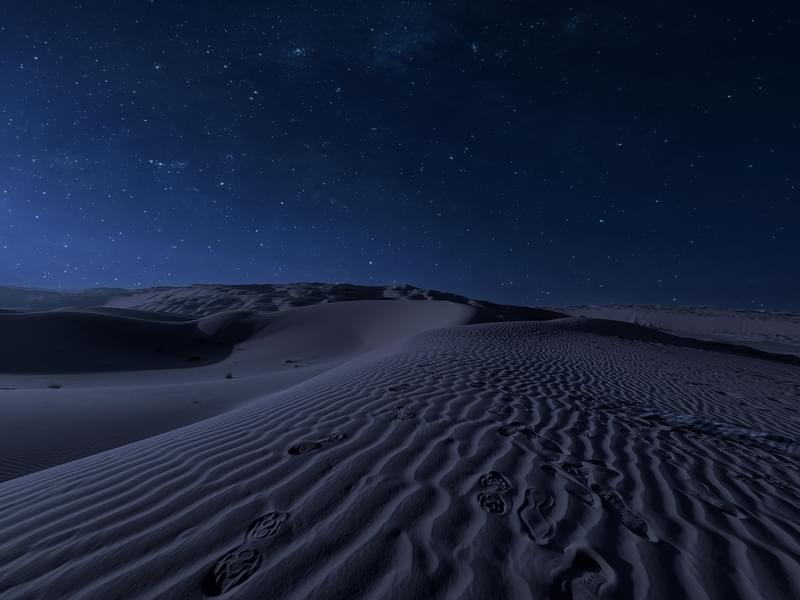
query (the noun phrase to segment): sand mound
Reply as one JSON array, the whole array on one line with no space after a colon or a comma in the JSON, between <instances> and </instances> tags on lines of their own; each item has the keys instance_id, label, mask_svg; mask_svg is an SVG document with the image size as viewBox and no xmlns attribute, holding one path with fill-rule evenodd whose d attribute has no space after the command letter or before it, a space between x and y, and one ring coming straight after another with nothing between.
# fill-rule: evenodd
<instances>
[{"instance_id":1,"label":"sand mound","mask_svg":"<svg viewBox=\"0 0 800 600\"><path fill-rule=\"evenodd\" d=\"M158 288L127 293L108 300L108 306L140 309L148 311L197 316L209 315L225 310L254 310L266 312L282 311L304 306L362 300L443 301L470 306L478 311L477 321L484 322L503 320L547 320L566 316L556 311L526 307L502 305L449 293L406 285L384 286L367 286L348 284L293 283L288 284L240 285L201 285L173 288Z\"/></svg>"},{"instance_id":2,"label":"sand mound","mask_svg":"<svg viewBox=\"0 0 800 600\"><path fill-rule=\"evenodd\" d=\"M705 307L675 306L617 305L598 306L585 305L560 308L558 310L573 316L622 321L659 329L676 335L737 345L742 345L772 353L800 355L800 315L795 313L721 309Z\"/></svg>"},{"instance_id":3,"label":"sand mound","mask_svg":"<svg viewBox=\"0 0 800 600\"><path fill-rule=\"evenodd\" d=\"M56 311L52 312L0 314L0 331L15 343L0 344L0 373L58 373L168 369L220 361L230 354L235 344L248 338L260 326L256 319L246 313L230 313L217 318L194 321L130 311L125 311L115 314L111 311L83 312Z\"/></svg>"},{"instance_id":4,"label":"sand mound","mask_svg":"<svg viewBox=\"0 0 800 600\"><path fill-rule=\"evenodd\" d=\"M612 336L649 342L649 343L725 353L758 358L800 366L800 355L790 354L782 354L760 350L754 347L727 342L711 341L718 338L708 335L709 341L687 337L683 335L675 335L662 330L626 322L606 319L587 319L583 318L574 320L568 325L564 326L574 330L597 335Z\"/></svg>"},{"instance_id":5,"label":"sand mound","mask_svg":"<svg viewBox=\"0 0 800 600\"><path fill-rule=\"evenodd\" d=\"M233 311L193 320L173 315L104 308L88 310L0 315L0 331L17 343L0 345L0 418L5 430L0 439L0 480L8 479L170 430L232 409L249 400L303 382L354 357L432 328L470 322L479 317L475 308L444 302L414 303L363 301L314 306L273 314Z\"/></svg>"},{"instance_id":6,"label":"sand mound","mask_svg":"<svg viewBox=\"0 0 800 600\"><path fill-rule=\"evenodd\" d=\"M544 323L500 323L436 329L362 353L299 384L198 423L0 484L0 594L4 598L612 598L793 598L800 592L800 469L797 458L799 371L796 366L710 350L658 343L586 321L561 320ZM379 332L374 328L347 343L369 345ZM274 324L273 334L291 331L295 324ZM330 340L340 338L339 323L329 330ZM356 319L358 308L340 318ZM270 326L259 332L269 340Z\"/></svg>"}]
</instances>

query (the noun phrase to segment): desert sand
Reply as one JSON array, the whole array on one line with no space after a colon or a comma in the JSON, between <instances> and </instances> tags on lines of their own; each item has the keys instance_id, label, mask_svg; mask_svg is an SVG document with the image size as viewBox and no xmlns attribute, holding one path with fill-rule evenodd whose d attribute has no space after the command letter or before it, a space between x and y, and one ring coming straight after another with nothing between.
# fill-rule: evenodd
<instances>
[{"instance_id":1,"label":"desert sand","mask_svg":"<svg viewBox=\"0 0 800 600\"><path fill-rule=\"evenodd\" d=\"M503 306L409 287L301 286L202 286L130 292L34 296L17 291L0 316L0 481L0 598L475 598L610 598L785 599L800 597L800 365L790 315L769 315L770 326L731 329L693 309L677 328L675 316L649 327L630 322L574 316L574 308L550 311ZM782 335L777 354L762 344ZM722 315L738 324L742 315Z\"/></svg>"},{"instance_id":2,"label":"desert sand","mask_svg":"<svg viewBox=\"0 0 800 600\"><path fill-rule=\"evenodd\" d=\"M574 316L622 321L648 326L677 335L752 347L770 352L800 355L800 314L789 312L775 312L744 310L726 310L710 307L693 307L618 305L597 306L586 305L558 308L562 312Z\"/></svg>"}]
</instances>

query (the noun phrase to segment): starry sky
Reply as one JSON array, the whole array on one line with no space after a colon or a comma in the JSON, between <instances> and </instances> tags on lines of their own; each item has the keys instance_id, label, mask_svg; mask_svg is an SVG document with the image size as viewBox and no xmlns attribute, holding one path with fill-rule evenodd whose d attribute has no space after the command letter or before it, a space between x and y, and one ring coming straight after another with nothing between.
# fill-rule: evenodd
<instances>
[{"instance_id":1,"label":"starry sky","mask_svg":"<svg viewBox=\"0 0 800 600\"><path fill-rule=\"evenodd\" d=\"M0 284L55 288L130 287L216 282L342 281L371 284L400 282L521 304L642 302L800 309L800 86L796 58L800 53L800 10L796 2L468 1L333 1L28 0L0 6Z\"/></svg>"}]
</instances>

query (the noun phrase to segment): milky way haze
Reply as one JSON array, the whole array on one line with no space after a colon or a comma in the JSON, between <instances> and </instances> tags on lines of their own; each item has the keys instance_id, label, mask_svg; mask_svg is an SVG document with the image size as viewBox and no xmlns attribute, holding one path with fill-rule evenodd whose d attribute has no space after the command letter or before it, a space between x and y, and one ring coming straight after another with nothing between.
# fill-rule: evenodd
<instances>
[{"instance_id":1,"label":"milky way haze","mask_svg":"<svg viewBox=\"0 0 800 600\"><path fill-rule=\"evenodd\" d=\"M795 263L800 250L797 178L800 87L796 74L798 12L794 3L707 3L511 2L230 2L150 0L61 2L51 1L3 2L0 19L0 284L52 287L143 286L186 283L315 280L372 283L406 282L515 303L624 302L710 303L749 307L798 308L800 292Z\"/></svg>"}]
</instances>

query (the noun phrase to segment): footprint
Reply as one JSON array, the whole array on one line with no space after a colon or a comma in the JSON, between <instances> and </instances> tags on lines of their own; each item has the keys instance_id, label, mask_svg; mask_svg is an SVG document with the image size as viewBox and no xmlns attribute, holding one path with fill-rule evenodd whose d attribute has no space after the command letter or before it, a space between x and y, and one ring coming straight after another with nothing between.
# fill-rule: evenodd
<instances>
[{"instance_id":1,"label":"footprint","mask_svg":"<svg viewBox=\"0 0 800 600\"><path fill-rule=\"evenodd\" d=\"M503 493L510 491L512 486L506 477L497 471L491 471L479 478L479 484L482 488L494 491L494 492Z\"/></svg>"},{"instance_id":2,"label":"footprint","mask_svg":"<svg viewBox=\"0 0 800 600\"><path fill-rule=\"evenodd\" d=\"M578 550L569 566L556 576L548 594L548 600L587 600L601 597L602 589L608 582L604 576L602 566L586 550Z\"/></svg>"},{"instance_id":3,"label":"footprint","mask_svg":"<svg viewBox=\"0 0 800 600\"><path fill-rule=\"evenodd\" d=\"M396 410L396 414L395 419L400 421L413 419L415 415L410 408L403 406L397 406L395 410Z\"/></svg>"},{"instance_id":4,"label":"footprint","mask_svg":"<svg viewBox=\"0 0 800 600\"><path fill-rule=\"evenodd\" d=\"M263 559L261 553L255 548L244 546L235 549L222 556L207 573L201 584L204 593L208 596L218 596L226 593L242 584L259 570Z\"/></svg>"},{"instance_id":5,"label":"footprint","mask_svg":"<svg viewBox=\"0 0 800 600\"><path fill-rule=\"evenodd\" d=\"M610 466L603 461L594 459L581 459L583 465L588 467L589 471L594 475L594 481L598 478L621 477L622 473L616 469Z\"/></svg>"},{"instance_id":6,"label":"footprint","mask_svg":"<svg viewBox=\"0 0 800 600\"><path fill-rule=\"evenodd\" d=\"M285 521L290 517L288 512L275 511L266 514L255 521L249 526L245 536L245 541L261 540L276 535Z\"/></svg>"},{"instance_id":7,"label":"footprint","mask_svg":"<svg viewBox=\"0 0 800 600\"><path fill-rule=\"evenodd\" d=\"M309 366L313 363L309 360L297 359L286 359L284 362L287 364L292 364L294 368L299 368Z\"/></svg>"},{"instance_id":8,"label":"footprint","mask_svg":"<svg viewBox=\"0 0 800 600\"><path fill-rule=\"evenodd\" d=\"M648 526L646 522L640 515L629 508L621 496L617 491L603 487L597 484L593 484L592 489L600 498L603 502L614 510L620 517L624 526L628 528L632 533L648 539Z\"/></svg>"},{"instance_id":9,"label":"footprint","mask_svg":"<svg viewBox=\"0 0 800 600\"><path fill-rule=\"evenodd\" d=\"M307 455L320 449L325 445L341 441L345 439L346 435L340 432L336 432L315 440L302 440L291 446L288 451L290 455Z\"/></svg>"},{"instance_id":10,"label":"footprint","mask_svg":"<svg viewBox=\"0 0 800 600\"><path fill-rule=\"evenodd\" d=\"M494 404L487 409L489 413L497 415L505 418L511 415L512 411L510 406L498 404Z\"/></svg>"},{"instance_id":11,"label":"footprint","mask_svg":"<svg viewBox=\"0 0 800 600\"><path fill-rule=\"evenodd\" d=\"M595 506L596 502L595 498L591 491L585 487L571 482L565 482L564 487L565 491L588 506Z\"/></svg>"},{"instance_id":12,"label":"footprint","mask_svg":"<svg viewBox=\"0 0 800 600\"><path fill-rule=\"evenodd\" d=\"M796 488L787 482L765 474L740 472L736 471L729 471L728 474L733 478L742 481L763 490L764 484L760 483L756 484L753 482L765 482L770 485L784 490L798 496L798 492Z\"/></svg>"},{"instance_id":13,"label":"footprint","mask_svg":"<svg viewBox=\"0 0 800 600\"><path fill-rule=\"evenodd\" d=\"M516 421L503 426L498 429L498 433L506 437L509 437L518 433L532 432L526 428L524 424L520 422Z\"/></svg>"},{"instance_id":14,"label":"footprint","mask_svg":"<svg viewBox=\"0 0 800 600\"><path fill-rule=\"evenodd\" d=\"M579 464L571 463L565 463L560 466L563 472L569 475L576 480L585 485L588 485L588 474L586 470Z\"/></svg>"},{"instance_id":15,"label":"footprint","mask_svg":"<svg viewBox=\"0 0 800 600\"><path fill-rule=\"evenodd\" d=\"M583 435L587 433L588 431L588 427L585 423L579 422L572 427L572 432L579 435Z\"/></svg>"},{"instance_id":16,"label":"footprint","mask_svg":"<svg viewBox=\"0 0 800 600\"><path fill-rule=\"evenodd\" d=\"M534 434L534 442L538 447L539 452L545 455L551 455L560 456L564 454L564 452L560 445L547 438Z\"/></svg>"},{"instance_id":17,"label":"footprint","mask_svg":"<svg viewBox=\"0 0 800 600\"><path fill-rule=\"evenodd\" d=\"M746 513L742 511L739 507L720 498L713 494L705 484L699 483L703 489L681 491L687 495L694 497L709 504L719 510L733 517L741 519L747 519L748 517Z\"/></svg>"},{"instance_id":18,"label":"footprint","mask_svg":"<svg viewBox=\"0 0 800 600\"><path fill-rule=\"evenodd\" d=\"M555 504L554 497L546 491L529 488L525 493L525 499L518 512L519 518L524 531L533 542L542 546L547 545L555 530L555 522L548 516Z\"/></svg>"},{"instance_id":19,"label":"footprint","mask_svg":"<svg viewBox=\"0 0 800 600\"><path fill-rule=\"evenodd\" d=\"M304 455L309 454L321 448L322 444L315 441L303 440L291 446L288 451L290 455Z\"/></svg>"},{"instance_id":20,"label":"footprint","mask_svg":"<svg viewBox=\"0 0 800 600\"><path fill-rule=\"evenodd\" d=\"M533 431L520 422L515 421L498 428L498 433L506 437L512 437L515 444L519 445L525 450L529 452L537 452L540 448L533 441L536 435Z\"/></svg>"},{"instance_id":21,"label":"footprint","mask_svg":"<svg viewBox=\"0 0 800 600\"><path fill-rule=\"evenodd\" d=\"M591 490L581 480L575 479L567 473L557 468L550 464L544 464L540 466L543 471L553 477L559 476L564 480L563 484L565 491L585 504L589 506L595 506L596 502L595 497Z\"/></svg>"},{"instance_id":22,"label":"footprint","mask_svg":"<svg viewBox=\"0 0 800 600\"><path fill-rule=\"evenodd\" d=\"M523 444L527 449L538 453L548 460L555 460L564 454L563 449L556 443L537 434L520 422L516 421L498 428L498 433L506 437L516 436L518 435L524 440Z\"/></svg>"},{"instance_id":23,"label":"footprint","mask_svg":"<svg viewBox=\"0 0 800 600\"><path fill-rule=\"evenodd\" d=\"M477 497L478 502L482 509L488 513L501 515L506 513L507 507L505 501L498 495L494 493L480 493Z\"/></svg>"}]
</instances>

